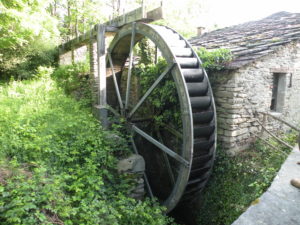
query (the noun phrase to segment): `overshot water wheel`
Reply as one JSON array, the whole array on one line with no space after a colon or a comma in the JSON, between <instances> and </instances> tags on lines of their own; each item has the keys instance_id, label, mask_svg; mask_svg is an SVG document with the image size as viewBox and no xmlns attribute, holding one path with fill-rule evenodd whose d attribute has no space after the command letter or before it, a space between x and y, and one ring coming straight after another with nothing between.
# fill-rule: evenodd
<instances>
[{"instance_id":1,"label":"overshot water wheel","mask_svg":"<svg viewBox=\"0 0 300 225\"><path fill-rule=\"evenodd\" d=\"M118 31L108 48L107 61L107 81L108 87L107 100L107 107L111 115L119 117L126 121L126 126L131 136L131 140L134 150L145 158L146 166L144 178L149 195L157 198L166 207L168 213L180 202L189 201L197 197L205 185L211 173L216 147L216 114L213 96L209 80L200 60L188 42L180 35L168 27L141 23L134 23L125 26ZM158 50L154 60L150 58L149 62L154 62L158 65L150 69L143 65L139 65L140 61L134 57L139 42L146 39ZM159 55L160 61L156 62ZM147 71L152 75L147 76Z\"/></svg>"}]
</instances>

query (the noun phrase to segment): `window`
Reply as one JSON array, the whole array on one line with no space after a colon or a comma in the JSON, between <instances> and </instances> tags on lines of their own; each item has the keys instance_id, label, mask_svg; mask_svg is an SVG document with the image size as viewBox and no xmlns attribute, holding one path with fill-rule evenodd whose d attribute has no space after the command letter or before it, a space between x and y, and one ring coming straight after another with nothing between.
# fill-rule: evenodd
<instances>
[{"instance_id":1,"label":"window","mask_svg":"<svg viewBox=\"0 0 300 225\"><path fill-rule=\"evenodd\" d=\"M286 87L286 74L284 73L275 73L274 72L273 77L272 96L270 109L272 110L270 111L281 112L283 111L285 97Z\"/></svg>"}]
</instances>

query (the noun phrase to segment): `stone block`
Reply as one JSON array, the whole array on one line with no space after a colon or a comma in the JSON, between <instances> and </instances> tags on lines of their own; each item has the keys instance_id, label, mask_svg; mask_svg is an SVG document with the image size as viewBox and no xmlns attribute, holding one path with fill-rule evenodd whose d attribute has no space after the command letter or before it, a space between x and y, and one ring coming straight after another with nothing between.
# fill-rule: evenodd
<instances>
[{"instance_id":1,"label":"stone block","mask_svg":"<svg viewBox=\"0 0 300 225\"><path fill-rule=\"evenodd\" d=\"M224 135L227 136L235 137L237 136L245 133L249 131L248 130L247 128L244 128L242 129L230 131L224 131Z\"/></svg>"},{"instance_id":2,"label":"stone block","mask_svg":"<svg viewBox=\"0 0 300 225\"><path fill-rule=\"evenodd\" d=\"M242 87L226 87L226 91L236 92L240 92L243 91L244 88Z\"/></svg>"},{"instance_id":3,"label":"stone block","mask_svg":"<svg viewBox=\"0 0 300 225\"><path fill-rule=\"evenodd\" d=\"M246 98L248 95L247 94L239 93L235 96L242 98Z\"/></svg>"},{"instance_id":4,"label":"stone block","mask_svg":"<svg viewBox=\"0 0 300 225\"><path fill-rule=\"evenodd\" d=\"M259 131L258 127L250 127L249 130L250 132L255 133L259 132Z\"/></svg>"},{"instance_id":5,"label":"stone block","mask_svg":"<svg viewBox=\"0 0 300 225\"><path fill-rule=\"evenodd\" d=\"M251 124L249 123L243 123L238 125L240 126L238 127L245 128L251 127Z\"/></svg>"},{"instance_id":6,"label":"stone block","mask_svg":"<svg viewBox=\"0 0 300 225\"><path fill-rule=\"evenodd\" d=\"M222 141L222 142L227 144L227 146L231 144L237 143L236 142L236 138L232 137L228 137L224 136L222 137L220 137L220 141Z\"/></svg>"},{"instance_id":7,"label":"stone block","mask_svg":"<svg viewBox=\"0 0 300 225\"><path fill-rule=\"evenodd\" d=\"M235 125L228 125L227 128L227 130L232 131L238 130L239 128L239 126Z\"/></svg>"},{"instance_id":8,"label":"stone block","mask_svg":"<svg viewBox=\"0 0 300 225\"><path fill-rule=\"evenodd\" d=\"M120 160L117 165L118 172L123 173L143 173L145 170L145 163L144 159L141 155L135 154L133 154L127 158Z\"/></svg>"},{"instance_id":9,"label":"stone block","mask_svg":"<svg viewBox=\"0 0 300 225\"><path fill-rule=\"evenodd\" d=\"M245 110L241 109L225 109L224 108L225 112L233 114L243 114Z\"/></svg>"},{"instance_id":10,"label":"stone block","mask_svg":"<svg viewBox=\"0 0 300 225\"><path fill-rule=\"evenodd\" d=\"M222 114L222 117L224 118L233 119L240 118L242 117L238 114Z\"/></svg>"},{"instance_id":11,"label":"stone block","mask_svg":"<svg viewBox=\"0 0 300 225\"><path fill-rule=\"evenodd\" d=\"M232 122L234 124L238 124L243 123L247 121L247 122L249 121L245 118L235 118L237 119L233 119ZM250 123L247 124L250 126Z\"/></svg>"},{"instance_id":12,"label":"stone block","mask_svg":"<svg viewBox=\"0 0 300 225\"><path fill-rule=\"evenodd\" d=\"M217 132L218 135L223 135L224 134L224 130L222 129L218 129Z\"/></svg>"},{"instance_id":13,"label":"stone block","mask_svg":"<svg viewBox=\"0 0 300 225\"><path fill-rule=\"evenodd\" d=\"M225 91L217 91L214 95L218 98L219 97L224 98L225 97L232 98L237 95L236 94L236 93Z\"/></svg>"}]
</instances>

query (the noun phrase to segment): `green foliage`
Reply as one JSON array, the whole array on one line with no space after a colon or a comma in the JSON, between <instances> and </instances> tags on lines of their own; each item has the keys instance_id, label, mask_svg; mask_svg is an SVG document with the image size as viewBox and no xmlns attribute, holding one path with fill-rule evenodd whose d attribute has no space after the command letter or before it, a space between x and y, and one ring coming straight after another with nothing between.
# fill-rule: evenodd
<instances>
[{"instance_id":1,"label":"green foliage","mask_svg":"<svg viewBox=\"0 0 300 225\"><path fill-rule=\"evenodd\" d=\"M174 80L170 74L165 77L168 78L161 81L159 87L155 88L151 95L148 98L148 102L151 103L147 109L151 111L143 112L147 115L155 115L154 118L158 124L168 124L172 123L175 127L179 128L182 127L181 120L180 105L178 99L178 95ZM167 66L167 62L163 59L159 59L158 64L153 64L151 63L147 65L143 64L143 63L134 69L134 74L140 77L140 83L142 95L146 92L157 79L159 75L163 73Z\"/></svg>"},{"instance_id":2,"label":"green foliage","mask_svg":"<svg viewBox=\"0 0 300 225\"><path fill-rule=\"evenodd\" d=\"M196 50L196 51L199 57L202 61L203 63L203 67L209 71L215 70L219 70L223 69L226 64L227 63L231 61L233 57L229 49L223 49L221 48L216 50L210 51L202 47Z\"/></svg>"},{"instance_id":3,"label":"green foliage","mask_svg":"<svg viewBox=\"0 0 300 225\"><path fill-rule=\"evenodd\" d=\"M148 199L144 202L136 201L126 196L134 184L130 179L117 174L115 167L117 159L114 155L121 155L129 150L121 143L117 144L108 138L112 134L100 128L98 122L93 116L88 108L84 107L85 103L79 102L70 97L66 96L62 90L57 88L55 83L45 75L49 73L49 69L40 68L39 72L44 79L19 82L15 81L0 86L0 223L5 225L22 224L111 224L168 224L169 219L163 215L163 208L153 201Z\"/></svg>"},{"instance_id":4,"label":"green foliage","mask_svg":"<svg viewBox=\"0 0 300 225\"><path fill-rule=\"evenodd\" d=\"M251 148L240 153L233 157L228 155L223 151L219 149L218 151L212 176L203 192L200 206L195 213L198 216L198 225L207 225L211 224L218 225L223 225L230 224L252 204L256 204L259 200L258 199L266 190L270 185L287 156L290 151L290 149L277 145L281 150L277 150L269 147L260 142L256 142ZM295 139L291 137L287 139L293 139L293 143L295 143Z\"/></svg>"},{"instance_id":5,"label":"green foliage","mask_svg":"<svg viewBox=\"0 0 300 225\"><path fill-rule=\"evenodd\" d=\"M64 65L60 66L53 72L52 77L57 83L58 86L62 88L65 92L66 94L71 95L77 99L85 100L87 104L91 104L92 99L91 92L91 87L89 79L89 64L86 62L79 62L79 63L68 65Z\"/></svg>"},{"instance_id":6,"label":"green foliage","mask_svg":"<svg viewBox=\"0 0 300 225\"><path fill-rule=\"evenodd\" d=\"M136 49L136 54L140 56L140 63L144 64L145 65L154 64L155 54L155 48L151 46L150 45L150 41L148 39L144 38L138 42L138 45Z\"/></svg>"},{"instance_id":7,"label":"green foliage","mask_svg":"<svg viewBox=\"0 0 300 225\"><path fill-rule=\"evenodd\" d=\"M33 76L36 78L49 78L52 73L53 73L54 69L54 68L51 67L39 66L36 71L36 74Z\"/></svg>"},{"instance_id":8,"label":"green foliage","mask_svg":"<svg viewBox=\"0 0 300 225\"><path fill-rule=\"evenodd\" d=\"M53 16L59 19L60 23L58 25L63 41L67 41L83 33L92 28L95 24L102 23L107 20L111 14L108 14L112 11L108 5L112 2L103 1L85 0L54 0L50 1L49 10Z\"/></svg>"},{"instance_id":9,"label":"green foliage","mask_svg":"<svg viewBox=\"0 0 300 225\"><path fill-rule=\"evenodd\" d=\"M40 1L12 0L5 0L0 2L0 31L0 78L4 78L13 75L17 78L22 79L30 77L30 76L39 65L50 66L53 62L55 55L53 49L58 42L58 31L56 27L57 23L56 20L49 15L46 10L46 5L48 1L44 0Z\"/></svg>"}]
</instances>

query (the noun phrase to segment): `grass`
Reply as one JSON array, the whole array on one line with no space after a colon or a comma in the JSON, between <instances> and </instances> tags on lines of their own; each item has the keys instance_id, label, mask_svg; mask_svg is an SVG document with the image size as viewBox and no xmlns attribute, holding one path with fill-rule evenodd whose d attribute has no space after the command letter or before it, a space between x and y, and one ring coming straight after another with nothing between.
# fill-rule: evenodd
<instances>
[{"instance_id":1,"label":"grass","mask_svg":"<svg viewBox=\"0 0 300 225\"><path fill-rule=\"evenodd\" d=\"M126 178L116 172L117 158L130 154L126 140L115 143L107 138L111 134L102 129L97 121L93 116L85 101L77 101L65 94L63 90L57 87L56 83L46 75L39 79L27 81L14 81L0 84L0 224L7 224L143 224L168 224L170 219L163 215L163 208L159 206L157 202L147 199L143 202L128 198L128 191L135 185L132 178Z\"/></svg>"},{"instance_id":2,"label":"grass","mask_svg":"<svg viewBox=\"0 0 300 225\"><path fill-rule=\"evenodd\" d=\"M194 211L196 219L198 225L227 225L231 224L252 204L256 204L261 194L265 192L272 182L290 150L284 147L280 146L280 151L276 150L264 145L263 143L257 142L251 148L240 153L233 157L231 157L226 154L220 149L218 149L217 156L212 176L202 195L202 198L200 202L197 206L197 211ZM296 135L292 134L285 140L295 143Z\"/></svg>"}]
</instances>

